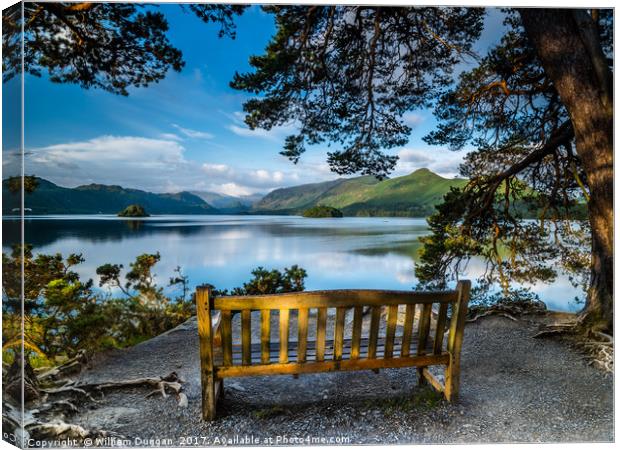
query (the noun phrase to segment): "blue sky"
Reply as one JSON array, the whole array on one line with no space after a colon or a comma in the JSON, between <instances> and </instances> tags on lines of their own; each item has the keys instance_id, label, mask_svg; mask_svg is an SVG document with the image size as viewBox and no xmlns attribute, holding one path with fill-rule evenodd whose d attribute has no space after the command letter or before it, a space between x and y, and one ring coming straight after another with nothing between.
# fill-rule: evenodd
<instances>
[{"instance_id":1,"label":"blue sky","mask_svg":"<svg viewBox=\"0 0 620 450\"><path fill-rule=\"evenodd\" d=\"M25 171L69 187L91 183L115 184L158 192L174 192L182 190L208 190L234 195L267 192L278 187L335 179L337 175L330 173L325 161L326 146L318 146L309 150L297 166L279 155L284 137L294 129L286 127L269 131L248 129L243 122L242 105L248 96L227 86L235 71L249 71L248 56L262 52L274 30L273 18L254 6L238 19L236 40L217 37L217 25L207 25L190 13L184 13L180 6L167 4L159 7L170 23L169 40L182 51L186 65L181 73L171 72L158 84L131 90L128 98L97 90L86 90L76 86L50 83L46 78L27 76L25 105L27 158ZM463 154L428 146L420 139L436 125L430 111L414 111L405 117L414 130L406 147L389 150L402 158L394 175L403 175L421 167L427 167L447 177L455 176ZM499 13L495 12L488 17L484 35L478 46L482 52L500 37ZM5 174L9 160L5 140ZM5 86L5 99L10 90Z\"/></svg>"}]
</instances>

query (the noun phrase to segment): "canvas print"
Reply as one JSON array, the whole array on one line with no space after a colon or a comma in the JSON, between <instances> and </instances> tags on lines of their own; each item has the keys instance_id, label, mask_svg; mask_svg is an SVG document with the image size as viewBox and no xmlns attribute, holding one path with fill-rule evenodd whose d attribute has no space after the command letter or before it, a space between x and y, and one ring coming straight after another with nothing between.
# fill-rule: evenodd
<instances>
[{"instance_id":1,"label":"canvas print","mask_svg":"<svg viewBox=\"0 0 620 450\"><path fill-rule=\"evenodd\" d=\"M33 1L2 5L2 434L4 444L24 448L287 446L344 445L614 442L613 218L614 8L538 8L411 5L76 2Z\"/></svg>"}]
</instances>

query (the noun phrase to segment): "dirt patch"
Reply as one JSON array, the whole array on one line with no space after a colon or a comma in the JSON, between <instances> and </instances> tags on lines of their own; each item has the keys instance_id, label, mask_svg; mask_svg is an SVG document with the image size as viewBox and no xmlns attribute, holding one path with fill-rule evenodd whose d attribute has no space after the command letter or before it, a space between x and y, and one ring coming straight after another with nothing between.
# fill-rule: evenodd
<instances>
[{"instance_id":1,"label":"dirt patch","mask_svg":"<svg viewBox=\"0 0 620 450\"><path fill-rule=\"evenodd\" d=\"M197 331L194 319L174 330L129 349L108 353L80 375L82 383L162 375L175 371L185 380L184 391L188 398L188 407L180 408L174 398L145 398L145 389L129 389L111 393L100 403L71 418L72 422L87 428L103 428L134 440L160 439L163 445L277 444L294 443L310 444L536 442L610 442L614 439L613 416L613 380L598 369L588 366L582 355L559 338L533 339L540 326L558 318L553 312L537 316L524 316L515 321L502 317L488 316L466 326L462 358L461 395L459 402L451 405L427 389L418 387L416 369L386 369L377 374L367 371L301 375L297 380L289 375L225 380L225 397L218 407L218 418L213 422L202 422Z\"/></svg>"}]
</instances>

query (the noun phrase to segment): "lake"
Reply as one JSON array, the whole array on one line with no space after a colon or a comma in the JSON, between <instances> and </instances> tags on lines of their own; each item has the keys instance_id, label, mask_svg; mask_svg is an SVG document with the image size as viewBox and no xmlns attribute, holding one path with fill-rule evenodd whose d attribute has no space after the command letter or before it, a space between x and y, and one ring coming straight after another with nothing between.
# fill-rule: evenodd
<instances>
[{"instance_id":1,"label":"lake","mask_svg":"<svg viewBox=\"0 0 620 450\"><path fill-rule=\"evenodd\" d=\"M297 264L307 270L306 289L364 288L387 289L409 289L416 284L414 266L420 246L419 237L429 233L425 220L414 218L365 218L309 219L292 216L232 216L210 215L155 216L143 219L122 219L109 215L73 215L69 216L30 216L25 220L26 241L34 246L34 253L81 253L86 261L75 269L82 277L97 280L95 268L105 263L123 264L126 269L139 254L160 252L161 260L155 270L160 285L165 285L177 266L181 266L192 287L208 282L221 289L240 286L251 278L251 270L259 266L281 269ZM552 310L577 311L582 307L573 300L577 292L563 275L552 284L538 284L531 287ZM11 242L18 240L19 218L3 218L3 251L9 251ZM473 261L468 265L465 277L473 280L483 272L481 261Z\"/></svg>"}]
</instances>

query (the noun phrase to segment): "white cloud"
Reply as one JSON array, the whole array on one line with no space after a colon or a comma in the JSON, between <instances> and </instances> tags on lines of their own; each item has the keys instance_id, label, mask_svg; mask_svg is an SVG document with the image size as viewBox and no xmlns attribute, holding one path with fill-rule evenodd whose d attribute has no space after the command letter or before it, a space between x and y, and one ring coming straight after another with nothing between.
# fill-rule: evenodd
<instances>
[{"instance_id":1,"label":"white cloud","mask_svg":"<svg viewBox=\"0 0 620 450\"><path fill-rule=\"evenodd\" d=\"M184 147L177 141L170 139L154 139L130 136L102 136L90 140L65 143L32 149L25 162L31 172L64 186L93 183L117 184L129 187L137 187L157 191L169 191L176 184L171 181L187 171L189 164L184 157Z\"/></svg>"},{"instance_id":2,"label":"white cloud","mask_svg":"<svg viewBox=\"0 0 620 450\"><path fill-rule=\"evenodd\" d=\"M239 185L233 182L228 183L220 184L219 188L215 188L214 190L219 193L234 196L238 196L249 195L253 193L250 189Z\"/></svg>"},{"instance_id":3,"label":"white cloud","mask_svg":"<svg viewBox=\"0 0 620 450\"><path fill-rule=\"evenodd\" d=\"M219 160L190 160L181 133L155 133L159 138L149 138L137 136L101 136L88 140L69 142L31 149L26 154L27 171L62 186L71 187L93 183L110 184L156 192L178 192L182 190L214 191L231 195L247 195L258 192L265 193L277 188L332 180L338 177L318 154L311 155L296 165L283 164L284 157L274 166L267 161L261 166L245 166L241 163L227 164ZM5 169L17 158L4 152L3 165ZM411 162L405 167L401 161L399 169L408 170ZM404 148L402 154L412 159L414 153L408 154Z\"/></svg>"},{"instance_id":4,"label":"white cloud","mask_svg":"<svg viewBox=\"0 0 620 450\"><path fill-rule=\"evenodd\" d=\"M455 152L441 148L429 147L420 149L404 148L398 152L399 160L393 176L400 176L408 174L420 168L427 168L440 175L447 178L451 178L459 175L458 168L468 151Z\"/></svg>"},{"instance_id":5,"label":"white cloud","mask_svg":"<svg viewBox=\"0 0 620 450\"><path fill-rule=\"evenodd\" d=\"M231 175L235 172L228 166L224 164L217 164L203 163L201 167L203 172L209 175L221 176L224 175Z\"/></svg>"},{"instance_id":6,"label":"white cloud","mask_svg":"<svg viewBox=\"0 0 620 450\"><path fill-rule=\"evenodd\" d=\"M215 136L213 134L206 132L194 130L182 127L176 124L170 124L175 128L181 133L186 136L190 138L199 139L211 139Z\"/></svg>"},{"instance_id":7,"label":"white cloud","mask_svg":"<svg viewBox=\"0 0 620 450\"><path fill-rule=\"evenodd\" d=\"M424 121L424 117L421 115L411 111L404 114L403 115L403 119L404 123L412 128L414 128L418 125Z\"/></svg>"},{"instance_id":8,"label":"white cloud","mask_svg":"<svg viewBox=\"0 0 620 450\"><path fill-rule=\"evenodd\" d=\"M398 151L399 160L403 162L415 163L420 164L428 164L434 162L433 158L429 156L430 150L419 150L406 148Z\"/></svg>"},{"instance_id":9,"label":"white cloud","mask_svg":"<svg viewBox=\"0 0 620 450\"><path fill-rule=\"evenodd\" d=\"M279 138L273 130L255 129L253 130L247 127L240 126L235 124L230 124L227 128L234 133L239 136L246 137L256 137L265 139L276 140Z\"/></svg>"},{"instance_id":10,"label":"white cloud","mask_svg":"<svg viewBox=\"0 0 620 450\"><path fill-rule=\"evenodd\" d=\"M37 163L56 163L63 162L86 163L95 165L110 162L126 162L143 168L185 162L183 155L184 148L177 141L127 136L104 136L85 141L60 144L34 149L32 153L31 160Z\"/></svg>"},{"instance_id":11,"label":"white cloud","mask_svg":"<svg viewBox=\"0 0 620 450\"><path fill-rule=\"evenodd\" d=\"M184 139L183 138L173 133L161 133L159 136L161 139L168 140L182 141Z\"/></svg>"},{"instance_id":12,"label":"white cloud","mask_svg":"<svg viewBox=\"0 0 620 450\"><path fill-rule=\"evenodd\" d=\"M272 171L264 169L255 169L233 168L225 164L203 163L201 167L202 172L208 176L210 182L209 189L214 191L231 195L248 195L259 190L265 191L274 189L280 187L284 184L290 185L300 178L296 172L285 173L278 170ZM231 194L231 192L238 192L235 194Z\"/></svg>"},{"instance_id":13,"label":"white cloud","mask_svg":"<svg viewBox=\"0 0 620 450\"><path fill-rule=\"evenodd\" d=\"M232 114L223 113L233 121L226 127L238 136L247 137L258 138L276 141L281 141L285 137L295 132L297 128L296 123L291 123L273 128L269 130L261 129L263 128L250 129L244 121L245 115L244 113L237 111Z\"/></svg>"}]
</instances>

